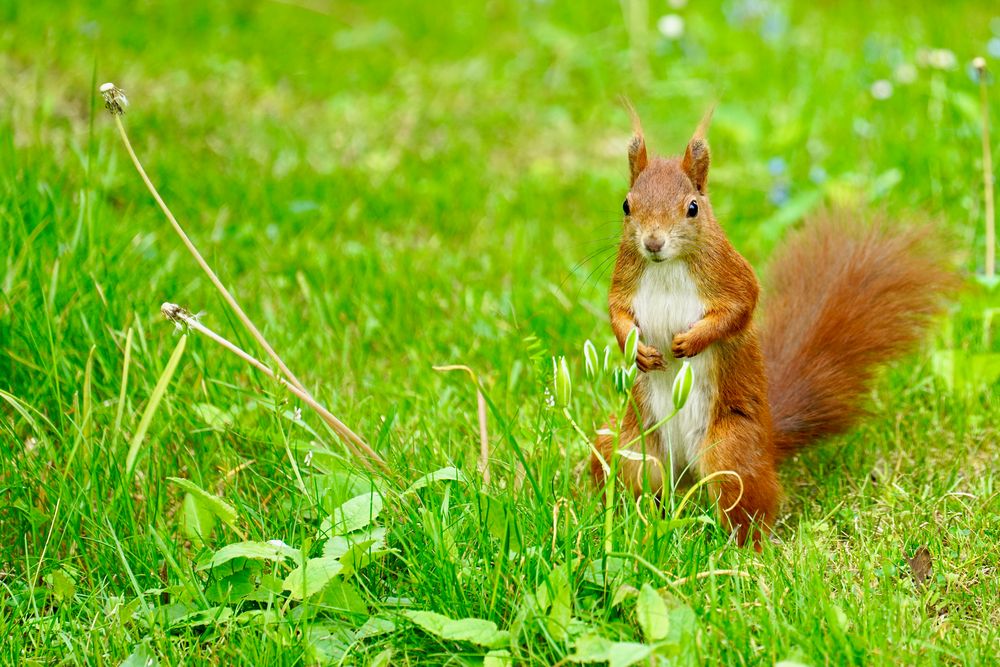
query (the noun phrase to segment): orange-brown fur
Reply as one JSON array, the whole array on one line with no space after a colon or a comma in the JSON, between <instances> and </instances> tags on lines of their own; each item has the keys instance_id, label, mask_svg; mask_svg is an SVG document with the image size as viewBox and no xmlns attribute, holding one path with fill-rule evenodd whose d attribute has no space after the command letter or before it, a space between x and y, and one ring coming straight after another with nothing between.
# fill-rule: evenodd
<instances>
[{"instance_id":1,"label":"orange-brown fur","mask_svg":"<svg viewBox=\"0 0 1000 667\"><path fill-rule=\"evenodd\" d=\"M949 274L927 242L926 230L889 231L884 225L868 227L830 215L819 217L790 240L771 265L772 287L761 337L752 321L760 290L752 267L731 245L713 214L707 193L709 151L700 126L682 158L649 158L639 125L629 148L631 185L626 220L609 295L610 324L621 347L633 326L641 330L637 364L645 374L665 367L663 353L692 358L714 344L716 393L707 434L699 448L697 471L702 478L718 471L734 471L742 481L725 474L713 485L724 526L735 531L740 544L751 540L759 548L761 532L749 530L754 522L766 529L774 520L781 495L775 465L802 446L848 429L863 412L861 400L878 366L910 349L920 336L928 317L939 310L941 290L950 284ZM642 322L637 322L631 305L650 260L639 245L672 232L678 252L672 259L685 263L705 307L703 318L673 338L672 350L660 351L642 343ZM622 481L638 494L644 474L654 489L661 489L663 468L623 457L617 462ZM665 415L637 415L629 409L620 428L620 442L628 443L640 435L639 423L648 424ZM604 461L592 457L591 472L599 483L604 482L604 463L611 460L615 437L602 434L595 443ZM641 412L645 387L642 374L634 389ZM696 219L684 219L684 210L693 201L699 205Z\"/></svg>"}]
</instances>

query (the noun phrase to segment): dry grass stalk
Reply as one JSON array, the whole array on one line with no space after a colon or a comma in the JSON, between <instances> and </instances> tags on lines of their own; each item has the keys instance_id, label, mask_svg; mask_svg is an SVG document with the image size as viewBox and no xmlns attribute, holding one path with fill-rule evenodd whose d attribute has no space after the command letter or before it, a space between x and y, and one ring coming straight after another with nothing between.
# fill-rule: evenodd
<instances>
[{"instance_id":1,"label":"dry grass stalk","mask_svg":"<svg viewBox=\"0 0 1000 667\"><path fill-rule=\"evenodd\" d=\"M441 372L463 371L468 373L476 389L478 409L478 417L480 441L480 454L478 462L478 470L485 485L490 483L490 467L489 462L490 456L489 439L487 425L487 405L484 397L480 389L477 377L470 367L463 365L446 365L444 366L432 366L433 370Z\"/></svg>"},{"instance_id":2,"label":"dry grass stalk","mask_svg":"<svg viewBox=\"0 0 1000 667\"><path fill-rule=\"evenodd\" d=\"M161 306L161 313L170 321L202 334L225 348L265 374L277 381L316 412L334 431L344 439L352 453L359 457L365 466L372 470L370 463L374 463L381 471L390 476L391 472L387 465L375 451L353 433L347 426L320 404L308 393L293 385L283 377L277 375L266 365L236 345L199 322L197 318L179 305L167 302Z\"/></svg>"}]
</instances>

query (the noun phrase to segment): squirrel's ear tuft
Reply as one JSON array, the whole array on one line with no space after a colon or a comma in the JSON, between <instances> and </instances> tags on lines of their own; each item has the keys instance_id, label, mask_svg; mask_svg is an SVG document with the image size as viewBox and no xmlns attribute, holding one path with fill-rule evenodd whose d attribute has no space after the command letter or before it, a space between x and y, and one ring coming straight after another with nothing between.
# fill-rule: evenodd
<instances>
[{"instance_id":1,"label":"squirrel's ear tuft","mask_svg":"<svg viewBox=\"0 0 1000 667\"><path fill-rule=\"evenodd\" d=\"M639 175L646 167L648 163L648 156L640 120L638 115L634 107L628 99L623 98L622 102L626 108L631 118L633 132L633 136L628 147L628 153L630 173L630 186L634 184Z\"/></svg>"},{"instance_id":2,"label":"squirrel's ear tuft","mask_svg":"<svg viewBox=\"0 0 1000 667\"><path fill-rule=\"evenodd\" d=\"M710 154L708 144L705 137L715 106L713 105L706 112L689 142L682 161L682 169L689 177L699 192L705 192L710 164Z\"/></svg>"}]
</instances>

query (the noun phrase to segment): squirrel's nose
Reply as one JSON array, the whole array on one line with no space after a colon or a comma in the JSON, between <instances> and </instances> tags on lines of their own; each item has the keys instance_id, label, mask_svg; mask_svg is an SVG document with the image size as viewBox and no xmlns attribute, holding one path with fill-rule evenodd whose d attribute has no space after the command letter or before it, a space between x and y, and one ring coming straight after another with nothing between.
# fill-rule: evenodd
<instances>
[{"instance_id":1,"label":"squirrel's nose","mask_svg":"<svg viewBox=\"0 0 1000 667\"><path fill-rule=\"evenodd\" d=\"M647 237L644 241L644 245L647 250L652 253L658 253L662 249L665 244L665 239L661 237Z\"/></svg>"}]
</instances>

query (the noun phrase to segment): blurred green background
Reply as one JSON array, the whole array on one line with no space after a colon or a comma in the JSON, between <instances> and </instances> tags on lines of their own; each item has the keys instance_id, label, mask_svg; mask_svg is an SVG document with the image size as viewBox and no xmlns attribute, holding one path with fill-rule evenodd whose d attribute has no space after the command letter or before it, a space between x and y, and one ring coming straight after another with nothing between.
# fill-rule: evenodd
<instances>
[{"instance_id":1,"label":"blurred green background","mask_svg":"<svg viewBox=\"0 0 1000 667\"><path fill-rule=\"evenodd\" d=\"M466 363L479 372L504 421L491 425L499 478L517 476L508 438L520 443L543 479L544 497L502 494L523 518L527 542L546 543L557 498L592 495L575 466L588 452L543 406L548 354L578 354L584 339L612 344L604 303L627 184L625 149L631 128L622 98L637 106L652 152L678 154L706 109L713 104L711 194L716 215L736 245L766 277L767 256L786 230L820 207L932 220L952 238L963 274L982 272L984 235L979 90L970 60L979 55L1000 72L1000 7L990 2L788 2L776 0L573 2L94 1L8 2L0 6L0 385L14 400L0 401L0 485L9 499L0 513L0 581L11 596L0 618L13 637L5 655L54 659L60 639L28 591L57 563L73 566L79 592L72 604L47 608L67 625L70 662L88 663L105 642L113 664L133 650L131 630L99 636L71 625L102 618L108 596L129 595L123 563L135 570L143 587L157 584L164 556L150 544L149 526L173 534L179 494L162 482L166 476L190 477L240 502L259 538L293 534L315 509L295 493L287 457L311 436L292 429L262 394L276 389L205 341L194 339L152 427L135 482L121 474L126 441L110 429L117 406L125 331L136 331L132 378L125 395L125 431L132 429L177 338L158 313L164 300L206 312L206 324L252 346L161 217L130 165L96 91L105 80L124 87L131 103L125 121L137 152L175 214L288 363L337 415L365 436L409 479L451 462L472 472L478 445L474 397L465 382L430 371L433 364ZM777 529L786 546L751 568L800 592L795 602L747 583L691 601L706 629L701 661L765 663L800 653L817 663L986 662L998 648L996 570L996 383L953 393L932 378L931 352L1000 353L990 319L997 293L971 292L934 337L934 347L893 370L872 397L877 417L858 432L791 464L784 474L792 525ZM428 566L375 592L407 596L421 607L493 618L504 628L516 611L521 585L546 569L529 559L499 576ZM695 532L684 547L624 546L678 576L752 558ZM930 542L944 565L932 610L923 593L870 584L870 570L905 566L899 550ZM185 653L159 635L160 656L205 661L247 658L249 647L234 639L219 653ZM598 426L605 409L582 393L575 403L581 425ZM548 644L521 654L522 661L556 661L569 646ZM92 423L81 427L87 362L92 353ZM398 543L436 557L419 531ZM842 617L826 605L833 589L851 639L835 633ZM484 603L498 585L510 598L500 605ZM1000 120L1000 97L990 85L990 113ZM473 521L460 535L474 542L483 530ZM954 492L975 494L969 505L953 506ZM405 660L434 660L413 644ZM456 570L476 584L453 591ZM259 660L298 659L275 648Z\"/></svg>"}]
</instances>

